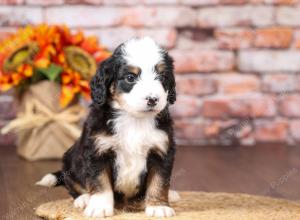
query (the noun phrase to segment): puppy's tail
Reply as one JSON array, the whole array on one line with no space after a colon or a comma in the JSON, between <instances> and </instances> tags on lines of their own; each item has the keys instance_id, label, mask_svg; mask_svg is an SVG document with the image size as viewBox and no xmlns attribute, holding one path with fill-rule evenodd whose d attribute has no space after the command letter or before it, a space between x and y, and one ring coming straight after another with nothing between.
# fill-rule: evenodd
<instances>
[{"instance_id":1,"label":"puppy's tail","mask_svg":"<svg viewBox=\"0 0 300 220\"><path fill-rule=\"evenodd\" d=\"M35 183L36 185L50 187L54 187L58 186L65 185L63 172L62 171L58 171L56 172L47 174L39 181Z\"/></svg>"}]
</instances>

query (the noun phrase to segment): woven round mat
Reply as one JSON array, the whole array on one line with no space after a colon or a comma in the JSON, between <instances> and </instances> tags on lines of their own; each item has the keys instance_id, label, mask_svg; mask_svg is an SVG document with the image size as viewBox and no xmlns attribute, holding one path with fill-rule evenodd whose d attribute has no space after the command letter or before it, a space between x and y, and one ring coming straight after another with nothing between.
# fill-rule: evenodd
<instances>
[{"instance_id":1,"label":"woven round mat","mask_svg":"<svg viewBox=\"0 0 300 220\"><path fill-rule=\"evenodd\" d=\"M281 220L300 220L300 203L278 199L259 196L255 196L243 194L217 193L191 192L180 192L181 200L170 205L176 210L176 216L171 218L174 220L186 220L190 219L201 220ZM37 215L46 219L60 219L85 220L90 219L82 215L82 211L73 208L72 201L70 198L65 200L60 200L40 205L36 210ZM120 220L133 220L152 219L145 216L144 212L134 213L115 211L114 217L105 218L105 219Z\"/></svg>"}]
</instances>

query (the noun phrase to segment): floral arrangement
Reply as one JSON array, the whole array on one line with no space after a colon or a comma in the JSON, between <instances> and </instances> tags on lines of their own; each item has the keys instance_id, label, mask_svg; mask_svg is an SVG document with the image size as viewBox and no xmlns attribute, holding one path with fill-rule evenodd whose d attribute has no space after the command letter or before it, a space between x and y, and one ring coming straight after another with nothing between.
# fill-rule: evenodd
<instances>
[{"instance_id":1,"label":"floral arrangement","mask_svg":"<svg viewBox=\"0 0 300 220\"><path fill-rule=\"evenodd\" d=\"M95 72L97 64L110 56L110 52L97 41L96 37L92 36L87 37L80 31L73 33L66 26L50 25L43 24L38 26L28 26L19 30L0 43L0 90L5 91L14 87L21 94L30 85L43 80L49 80L61 84L60 106L66 107L79 95L89 98L90 94L89 81Z\"/></svg>"}]
</instances>

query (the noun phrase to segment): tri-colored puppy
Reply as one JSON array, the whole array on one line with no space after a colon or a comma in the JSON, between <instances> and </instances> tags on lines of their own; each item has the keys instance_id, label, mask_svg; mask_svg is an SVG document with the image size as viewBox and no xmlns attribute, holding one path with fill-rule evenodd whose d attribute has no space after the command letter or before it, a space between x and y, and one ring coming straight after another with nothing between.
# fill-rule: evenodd
<instances>
[{"instance_id":1,"label":"tri-colored puppy","mask_svg":"<svg viewBox=\"0 0 300 220\"><path fill-rule=\"evenodd\" d=\"M142 203L148 216L166 217L175 215L174 210L169 206L168 195L175 151L172 123L168 107L176 101L175 82L173 72L173 61L166 51L160 47L151 39L147 38L132 39L118 46L111 57L104 61L99 68L91 83L91 94L93 102L81 136L77 142L65 153L63 160L63 170L47 175L36 184L47 186L53 186L64 185L74 199L74 206L84 208L84 214L93 217L113 216L114 206L120 206L130 208Z\"/></svg>"}]
</instances>

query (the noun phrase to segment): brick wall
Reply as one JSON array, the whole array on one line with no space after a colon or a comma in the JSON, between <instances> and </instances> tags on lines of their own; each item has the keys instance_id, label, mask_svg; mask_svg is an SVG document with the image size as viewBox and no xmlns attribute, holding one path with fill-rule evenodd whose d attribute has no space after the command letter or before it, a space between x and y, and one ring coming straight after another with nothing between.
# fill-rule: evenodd
<instances>
[{"instance_id":1,"label":"brick wall","mask_svg":"<svg viewBox=\"0 0 300 220\"><path fill-rule=\"evenodd\" d=\"M176 136L181 143L214 144L234 144L251 145L266 142L281 142L295 145L300 139L300 0L294 0L108 0L0 0L0 15L1 37L21 25L45 22L52 24L64 23L75 29L81 28L100 37L102 42L112 49L117 45L125 40L134 36L150 35L159 43L170 50L176 62L178 100L172 111L175 120ZM0 98L0 126L6 123L14 114L11 95L3 94ZM10 136L0 137L0 143L11 143L14 139Z\"/></svg>"}]
</instances>

